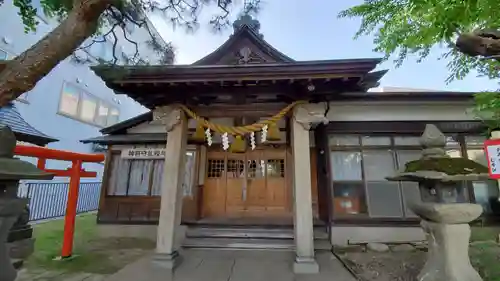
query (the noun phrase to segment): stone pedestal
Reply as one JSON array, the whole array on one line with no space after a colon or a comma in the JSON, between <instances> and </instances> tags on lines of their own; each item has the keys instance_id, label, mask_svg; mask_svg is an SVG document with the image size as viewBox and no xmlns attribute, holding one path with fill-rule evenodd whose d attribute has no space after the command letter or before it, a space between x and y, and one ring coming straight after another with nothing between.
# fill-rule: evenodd
<instances>
[{"instance_id":1,"label":"stone pedestal","mask_svg":"<svg viewBox=\"0 0 500 281\"><path fill-rule=\"evenodd\" d=\"M9 250L7 244L7 237L10 230L12 226L16 221L26 205L27 201L23 199L0 199L0 270L0 281L14 281L17 276L17 272L13 266L9 254Z\"/></svg>"},{"instance_id":2,"label":"stone pedestal","mask_svg":"<svg viewBox=\"0 0 500 281\"><path fill-rule=\"evenodd\" d=\"M424 203L413 207L414 212L418 215L423 218L421 224L428 237L428 255L426 263L417 278L420 281L482 281L482 279L475 269L471 265L468 252L470 235L471 231L468 223L479 216L482 210L481 205L471 204L442 204ZM433 217L433 221L426 220ZM458 212L453 212L456 210L461 210Z\"/></svg>"}]
</instances>

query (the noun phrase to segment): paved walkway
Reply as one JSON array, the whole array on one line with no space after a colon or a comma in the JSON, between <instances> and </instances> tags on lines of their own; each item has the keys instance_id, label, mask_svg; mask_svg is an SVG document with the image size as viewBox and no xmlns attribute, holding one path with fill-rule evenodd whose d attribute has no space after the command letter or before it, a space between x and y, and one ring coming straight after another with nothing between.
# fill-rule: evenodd
<instances>
[{"instance_id":1,"label":"paved walkway","mask_svg":"<svg viewBox=\"0 0 500 281\"><path fill-rule=\"evenodd\" d=\"M317 253L317 259L320 266L320 273L312 275L294 275L292 271L293 257L293 252L281 251L244 251L222 250L185 250L182 254L184 258L183 262L172 274L167 270L151 263L151 255L131 264L104 281L206 281L311 281L357 281L330 252L326 251Z\"/></svg>"}]
</instances>

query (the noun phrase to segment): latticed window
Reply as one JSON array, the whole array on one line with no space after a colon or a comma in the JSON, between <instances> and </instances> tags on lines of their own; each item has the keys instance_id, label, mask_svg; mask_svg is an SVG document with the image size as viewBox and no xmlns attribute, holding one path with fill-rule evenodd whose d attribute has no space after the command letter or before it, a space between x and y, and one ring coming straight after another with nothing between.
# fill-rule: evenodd
<instances>
[{"instance_id":1,"label":"latticed window","mask_svg":"<svg viewBox=\"0 0 500 281\"><path fill-rule=\"evenodd\" d=\"M264 160L248 160L247 163L247 170L248 172L247 177L250 178L260 178L265 177L265 172L266 168Z\"/></svg>"},{"instance_id":2,"label":"latticed window","mask_svg":"<svg viewBox=\"0 0 500 281\"><path fill-rule=\"evenodd\" d=\"M279 177L284 178L285 176L285 160L283 159L271 159L267 160L267 177Z\"/></svg>"},{"instance_id":3,"label":"latticed window","mask_svg":"<svg viewBox=\"0 0 500 281\"><path fill-rule=\"evenodd\" d=\"M224 174L225 168L225 163L224 159L209 159L208 162L207 173L207 177L210 178L220 178Z\"/></svg>"},{"instance_id":4,"label":"latticed window","mask_svg":"<svg viewBox=\"0 0 500 281\"><path fill-rule=\"evenodd\" d=\"M242 178L245 176L244 173L244 161L242 160L238 160L231 159L227 160L227 177L230 178Z\"/></svg>"}]
</instances>

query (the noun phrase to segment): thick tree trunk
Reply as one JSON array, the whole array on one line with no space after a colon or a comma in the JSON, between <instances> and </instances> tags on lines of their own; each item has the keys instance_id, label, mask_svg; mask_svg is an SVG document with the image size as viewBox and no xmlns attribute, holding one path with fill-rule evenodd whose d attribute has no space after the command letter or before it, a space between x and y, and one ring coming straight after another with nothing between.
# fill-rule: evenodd
<instances>
[{"instance_id":1,"label":"thick tree trunk","mask_svg":"<svg viewBox=\"0 0 500 281\"><path fill-rule=\"evenodd\" d=\"M456 46L459 51L467 55L474 57L478 56L493 59L500 60L500 31L496 30L482 29L469 33L464 33L459 35L456 42Z\"/></svg>"},{"instance_id":2,"label":"thick tree trunk","mask_svg":"<svg viewBox=\"0 0 500 281\"><path fill-rule=\"evenodd\" d=\"M46 75L63 60L72 54L83 42L97 31L99 17L107 7L111 4L112 0L75 0L73 9L68 14L67 18L62 21L60 25L23 53L8 63L6 67L0 73L0 106L4 106L9 102L14 100L22 94L32 89L36 84L40 80Z\"/></svg>"}]
</instances>

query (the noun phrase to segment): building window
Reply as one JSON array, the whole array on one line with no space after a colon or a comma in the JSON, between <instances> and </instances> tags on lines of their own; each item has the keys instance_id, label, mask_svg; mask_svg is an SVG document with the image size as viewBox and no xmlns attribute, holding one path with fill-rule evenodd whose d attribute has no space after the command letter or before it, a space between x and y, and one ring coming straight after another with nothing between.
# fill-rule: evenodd
<instances>
[{"instance_id":1,"label":"building window","mask_svg":"<svg viewBox=\"0 0 500 281\"><path fill-rule=\"evenodd\" d=\"M422 151L419 142L419 137L413 136L372 136L350 135L330 135L329 139L330 153L330 163L333 182L333 214L334 218L349 217L394 218L400 219L417 217L408 207L409 203L421 201L417 183L409 182L394 182L386 180L386 178L405 168L407 162L419 159ZM447 139L446 152L453 157L461 157L461 147L456 138L449 136Z\"/></svg>"},{"instance_id":2,"label":"building window","mask_svg":"<svg viewBox=\"0 0 500 281\"><path fill-rule=\"evenodd\" d=\"M59 112L73 117L78 117L78 111L80 95L80 90L77 88L69 84L65 83L63 87L59 108Z\"/></svg>"},{"instance_id":3,"label":"building window","mask_svg":"<svg viewBox=\"0 0 500 281\"><path fill-rule=\"evenodd\" d=\"M104 127L112 125L118 122L119 113L118 109L111 107L105 102L81 89L80 88L69 83L64 83L59 106L59 113L66 116L100 127Z\"/></svg>"},{"instance_id":4,"label":"building window","mask_svg":"<svg viewBox=\"0 0 500 281\"><path fill-rule=\"evenodd\" d=\"M107 196L161 196L161 191L164 169L164 159L141 160L137 159L123 159L119 153L112 155L109 185L107 188ZM183 196L192 196L194 183L196 154L195 150L188 150L186 153L184 181L183 182Z\"/></svg>"},{"instance_id":5,"label":"building window","mask_svg":"<svg viewBox=\"0 0 500 281\"><path fill-rule=\"evenodd\" d=\"M101 126L106 126L108 123L107 118L108 120L109 111L109 107L105 104L101 102L99 105L99 106L95 120L98 125Z\"/></svg>"},{"instance_id":6,"label":"building window","mask_svg":"<svg viewBox=\"0 0 500 281\"><path fill-rule=\"evenodd\" d=\"M81 100L80 117L81 119L86 122L93 123L97 117L97 103L96 99L89 95L83 92L82 92L80 98L81 96Z\"/></svg>"},{"instance_id":7,"label":"building window","mask_svg":"<svg viewBox=\"0 0 500 281\"><path fill-rule=\"evenodd\" d=\"M117 109L113 108L112 110L111 108L107 121L108 126L110 126L117 123L119 119L119 111Z\"/></svg>"}]
</instances>

